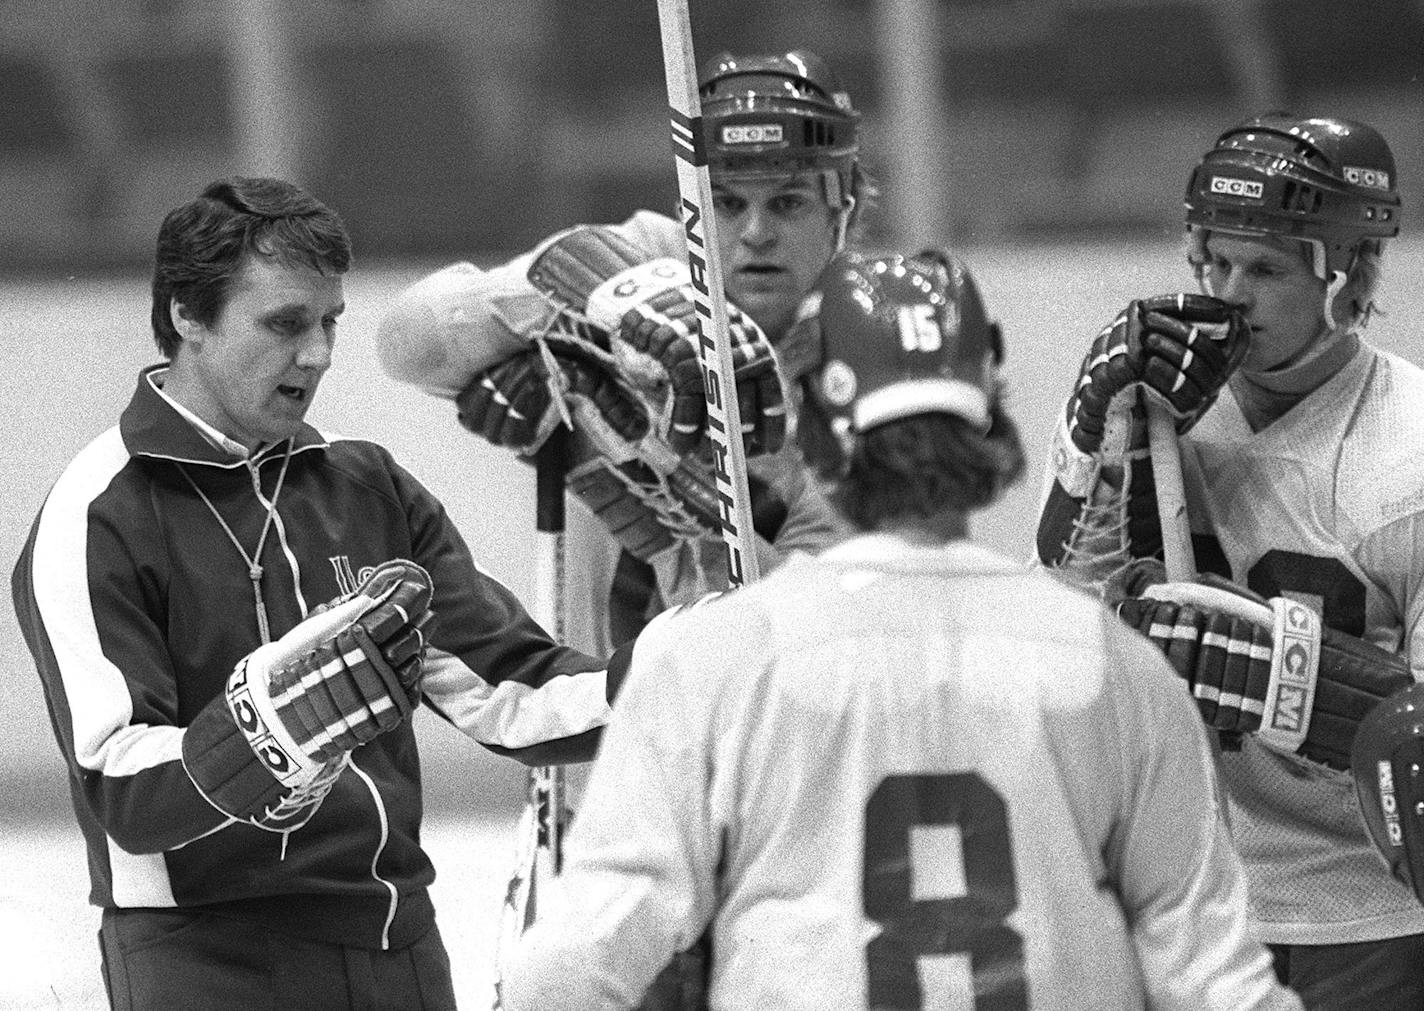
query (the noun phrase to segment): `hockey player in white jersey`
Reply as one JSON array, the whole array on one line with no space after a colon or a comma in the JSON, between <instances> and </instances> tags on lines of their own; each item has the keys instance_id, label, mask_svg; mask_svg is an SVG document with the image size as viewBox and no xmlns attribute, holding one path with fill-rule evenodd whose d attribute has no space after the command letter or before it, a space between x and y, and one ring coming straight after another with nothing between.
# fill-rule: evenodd
<instances>
[{"instance_id":1,"label":"hockey player in white jersey","mask_svg":"<svg viewBox=\"0 0 1424 1011\"><path fill-rule=\"evenodd\" d=\"M824 275L819 319L827 361L812 377L801 428L808 459L825 478L833 502L859 535L814 557L791 560L760 582L657 619L641 637L612 727L595 764L563 877L563 915L538 921L524 937L503 995L510 1011L632 1007L669 955L712 926L711 1008L1257 1008L1299 1008L1247 926L1245 880L1220 813L1205 731L1165 661L1092 598L973 543L968 518L1019 477L1025 462L1015 426L1001 405L999 337L962 262L942 252L915 256L841 254Z\"/></svg>"},{"instance_id":2,"label":"hockey player in white jersey","mask_svg":"<svg viewBox=\"0 0 1424 1011\"><path fill-rule=\"evenodd\" d=\"M1135 302L1094 341L1063 416L1038 541L1043 562L1091 575L1128 594L1122 616L1162 645L1224 745L1222 761L1234 835L1250 875L1252 917L1275 955L1277 971L1314 1008L1424 1008L1424 909L1379 859L1363 824L1347 767L1361 721L1379 702L1424 674L1424 501L1419 446L1424 444L1424 371L1361 338L1373 310L1384 244L1400 230L1400 205L1393 154L1376 129L1352 120L1271 114L1227 130L1193 170L1186 195L1189 261L1206 295L1167 296ZM1225 592L1204 593L1198 583L1159 585L1148 561L1160 543L1139 392L1145 387L1168 399L1177 414L1187 505L1198 567Z\"/></svg>"},{"instance_id":3,"label":"hockey player in white jersey","mask_svg":"<svg viewBox=\"0 0 1424 1011\"><path fill-rule=\"evenodd\" d=\"M411 285L387 311L379 332L381 359L391 375L456 402L461 425L493 444L532 459L554 426L569 418L576 430L566 537L565 631L568 642L592 650L630 640L663 606L693 599L727 584L725 555L710 470L687 451L698 432L703 396L695 355L695 317L682 224L646 209L615 225L577 225L486 271L466 262L451 265ZM807 476L798 451L785 437L800 397L800 380L820 359L812 328L794 326L803 300L832 256L853 238L876 189L860 162L860 115L827 61L803 48L768 55L720 54L704 64L698 85L725 285L732 322L759 570L765 574L791 555L818 551L849 532ZM682 1004L672 975L648 1000L647 1011ZM570 797L580 794L581 773L572 771Z\"/></svg>"},{"instance_id":4,"label":"hockey player in white jersey","mask_svg":"<svg viewBox=\"0 0 1424 1011\"><path fill-rule=\"evenodd\" d=\"M796 49L767 55L720 54L702 67L699 89L727 298L750 348L773 347L789 404L776 415L765 400L742 404L761 572L795 552L814 551L844 536L846 530L806 481L794 444L776 450L799 395L799 380L820 355L793 325L803 299L835 252L852 239L876 189L860 163L860 116L831 67L813 51ZM647 265L685 262L687 242L680 222L644 209L620 224L576 226L549 238L530 251L485 271L465 262L444 268L409 288L386 313L381 332L381 355L390 374L457 402L462 425L493 444L530 458L562 415L559 399L547 391L555 366L570 387L586 378L586 355L573 361L556 342L549 357L531 347L562 315L625 363L653 346L662 354L687 350L695 315L685 266L681 273L638 272ZM569 640L592 650L628 640L660 608L726 585L724 551L718 530L683 523L682 509L654 482L609 484L606 470L593 465L570 475L569 550ZM763 355L739 371L739 388L749 390ZM491 332L503 336L503 354L488 354ZM632 277L636 296L608 298ZM693 393L684 403L700 403L700 372Z\"/></svg>"}]
</instances>

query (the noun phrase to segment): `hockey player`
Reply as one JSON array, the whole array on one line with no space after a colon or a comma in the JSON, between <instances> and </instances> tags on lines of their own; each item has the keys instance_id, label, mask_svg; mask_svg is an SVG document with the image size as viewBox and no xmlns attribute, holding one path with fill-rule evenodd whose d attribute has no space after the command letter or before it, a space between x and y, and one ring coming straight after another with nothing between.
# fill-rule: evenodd
<instances>
[{"instance_id":1,"label":"hockey player","mask_svg":"<svg viewBox=\"0 0 1424 1011\"><path fill-rule=\"evenodd\" d=\"M1104 582L1125 599L1122 616L1161 644L1196 699L1208 725L1222 732L1222 765L1235 837L1250 874L1252 914L1282 979L1300 991L1308 1007L1417 1008L1424 1006L1424 909L1377 859L1346 771L1362 718L1380 701L1424 673L1424 503L1416 448L1424 439L1424 372L1372 346L1360 336L1372 313L1385 241L1398 233L1400 207L1393 155L1377 130L1356 121L1272 114L1226 130L1193 170L1186 194L1188 260L1206 294L1133 301L1092 343L1055 441L1054 479L1041 519L1037 541L1042 561ZM1178 420L1187 507L1202 582L1163 585L1148 561L1160 545L1150 459L1142 423L1142 390L1169 401Z\"/></svg>"},{"instance_id":2,"label":"hockey player","mask_svg":"<svg viewBox=\"0 0 1424 1011\"><path fill-rule=\"evenodd\" d=\"M41 678L88 851L92 903L102 908L100 945L108 999L116 1009L455 1007L450 968L428 892L435 871L420 841L420 768L409 714L423 701L482 745L532 763L589 759L617 682L602 663L552 642L504 587L480 571L437 500L376 444L324 435L303 422L331 358L352 247L340 217L302 190L281 180L236 178L215 183L163 219L153 280L152 325L164 363L145 370L119 423L83 450L48 494L13 574L14 604Z\"/></svg>"},{"instance_id":3,"label":"hockey player","mask_svg":"<svg viewBox=\"0 0 1424 1011\"><path fill-rule=\"evenodd\" d=\"M838 509L859 535L812 558L795 559L756 584L654 620L636 648L621 704L596 760L561 887L564 915L532 926L504 988L509 1011L630 1007L669 954L712 925L711 1008L910 1008L955 1006L1228 1009L1300 1007L1272 977L1268 955L1249 933L1243 875L1219 810L1204 731L1164 661L1092 599L977 545L968 537L969 518L1020 476L1024 462L1016 428L1000 404L1000 339L963 264L944 253L869 258L847 252L826 273L819 316L826 357L810 383L801 436Z\"/></svg>"},{"instance_id":4,"label":"hockey player","mask_svg":"<svg viewBox=\"0 0 1424 1011\"><path fill-rule=\"evenodd\" d=\"M682 225L664 215L642 210L618 225L572 227L507 263L485 271L467 263L453 264L412 285L385 313L378 338L383 362L392 375L457 402L462 425L491 442L532 458L555 424L571 419L576 429L568 487L579 506L567 512L566 629L569 643L600 656L632 638L662 606L692 600L727 583L710 477L682 479L699 467L685 442L676 446L686 463L669 472L679 434L696 436L699 416L684 416L679 405L702 405L701 379L693 353L695 317ZM800 397L799 380L820 358L810 328L795 326L801 304L833 254L852 237L875 188L859 162L859 115L826 62L807 50L771 55L717 56L702 69L700 93L725 282L741 364L737 369L760 571L767 573L792 554L815 552L850 532L808 479L795 446L784 439ZM680 1006L678 976L699 977L695 968L666 976L646 1008ZM691 364L693 385L666 391Z\"/></svg>"},{"instance_id":5,"label":"hockey player","mask_svg":"<svg viewBox=\"0 0 1424 1011\"><path fill-rule=\"evenodd\" d=\"M618 225L576 227L487 272L465 263L450 266L413 285L386 313L380 336L382 358L392 375L458 401L461 424L493 443L530 457L562 414L560 391L549 392L550 358L529 349L576 300L579 329L587 334L588 301L593 298L596 339L626 362L628 348L686 351L695 316L685 275L637 273L642 264L686 260L686 241L680 222L642 210ZM857 159L859 115L826 62L806 49L781 54L715 57L702 69L700 91L727 295L747 347L759 349L770 339L793 415L801 376L816 363L820 351L793 326L802 301L831 256L849 240L875 189ZM688 524L684 505L656 482L610 484L608 468L590 464L570 477L570 489L583 507L569 514L569 641L599 655L633 635L661 605L695 598L725 584L722 545L713 527ZM790 553L818 550L847 532L805 479L794 445L777 450L788 413L767 412L770 397L744 405L761 571L768 571ZM587 369L587 354L564 355L565 342L549 345L568 388L606 390L598 369ZM537 259L569 283L535 285L527 275ZM631 276L638 280L637 297L618 299L615 318L605 298ZM738 380L745 390L767 352L756 350ZM486 351L501 341L509 345L501 357Z\"/></svg>"}]
</instances>

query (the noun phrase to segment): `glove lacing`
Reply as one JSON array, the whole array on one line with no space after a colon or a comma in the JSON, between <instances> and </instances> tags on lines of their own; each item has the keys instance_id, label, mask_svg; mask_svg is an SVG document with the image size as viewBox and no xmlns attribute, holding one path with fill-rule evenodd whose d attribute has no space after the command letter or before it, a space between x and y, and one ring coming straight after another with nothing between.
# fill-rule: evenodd
<instances>
[{"instance_id":1,"label":"glove lacing","mask_svg":"<svg viewBox=\"0 0 1424 1011\"><path fill-rule=\"evenodd\" d=\"M680 540L697 540L707 535L707 529L683 503L677 496L666 476L649 467L639 467L647 476L647 481L641 480L622 467L608 468L633 496L657 516L659 524Z\"/></svg>"},{"instance_id":2,"label":"glove lacing","mask_svg":"<svg viewBox=\"0 0 1424 1011\"><path fill-rule=\"evenodd\" d=\"M640 382L629 383L624 365L613 352L604 350L612 338L582 312L565 301L549 295L556 308L541 332L533 338L540 351L546 370L549 374L560 376L557 399L560 413L566 424L574 428L562 395L567 393L561 371L557 369L556 358L546 339L556 331L569 336L597 349L598 357L606 361L612 374L626 387L633 385L640 388L636 398L649 414L650 430L665 442L671 430L674 398L666 393L666 384L662 396L648 396L653 392Z\"/></svg>"}]
</instances>

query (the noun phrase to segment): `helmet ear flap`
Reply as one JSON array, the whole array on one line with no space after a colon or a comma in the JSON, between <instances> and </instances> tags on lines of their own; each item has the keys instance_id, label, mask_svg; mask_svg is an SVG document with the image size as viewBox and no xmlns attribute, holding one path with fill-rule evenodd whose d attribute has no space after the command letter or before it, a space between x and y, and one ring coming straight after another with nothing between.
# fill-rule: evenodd
<instances>
[{"instance_id":1,"label":"helmet ear flap","mask_svg":"<svg viewBox=\"0 0 1424 1011\"><path fill-rule=\"evenodd\" d=\"M848 471L854 438L843 419L835 419L823 408L819 394L805 397L798 414L796 431L799 445L805 460L817 476L824 481L839 480Z\"/></svg>"}]
</instances>

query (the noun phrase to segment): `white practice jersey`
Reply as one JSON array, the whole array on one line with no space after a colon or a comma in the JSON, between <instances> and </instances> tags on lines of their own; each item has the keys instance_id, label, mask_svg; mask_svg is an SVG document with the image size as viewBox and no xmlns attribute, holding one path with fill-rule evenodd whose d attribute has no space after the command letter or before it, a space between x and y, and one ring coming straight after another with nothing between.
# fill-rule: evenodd
<instances>
[{"instance_id":1,"label":"white practice jersey","mask_svg":"<svg viewBox=\"0 0 1424 1011\"><path fill-rule=\"evenodd\" d=\"M1200 568L1230 568L1222 573L1266 596L1296 597L1322 613L1326 625L1407 656L1416 680L1424 675L1424 478L1424 370L1365 344L1346 368L1265 429L1253 435L1229 390L1183 441L1184 473ZM1424 910L1407 887L1393 880L1362 825L1351 776L1295 756L1278 753L1248 736L1239 752L1225 754L1223 767L1235 835L1250 876L1253 914L1266 941L1304 944L1349 943L1424 932ZM1219 552L1201 543L1202 534L1215 539Z\"/></svg>"},{"instance_id":2,"label":"white practice jersey","mask_svg":"<svg viewBox=\"0 0 1424 1011\"><path fill-rule=\"evenodd\" d=\"M933 549L872 535L787 564L756 584L653 625L639 641L572 835L557 915L540 918L526 935L503 992L509 1011L630 1007L669 959L713 925L712 1008L1017 1008L1297 1008L1296 998L1276 984L1266 951L1254 939L1246 912L1245 878L1223 822L1204 732L1194 706L1160 655L1086 596L966 542Z\"/></svg>"}]
</instances>

